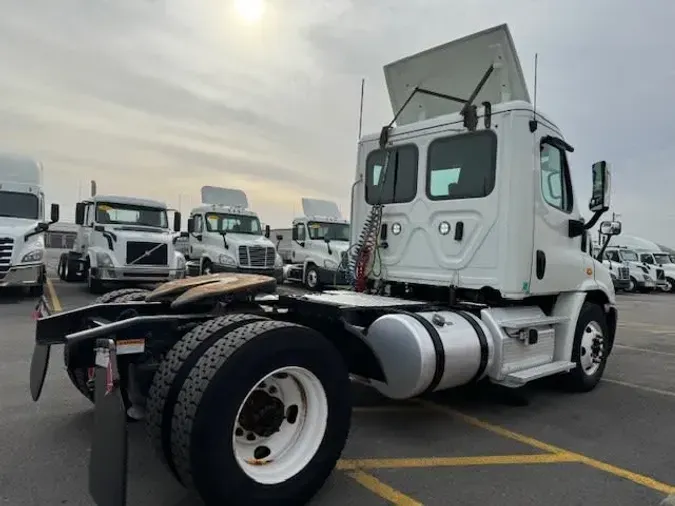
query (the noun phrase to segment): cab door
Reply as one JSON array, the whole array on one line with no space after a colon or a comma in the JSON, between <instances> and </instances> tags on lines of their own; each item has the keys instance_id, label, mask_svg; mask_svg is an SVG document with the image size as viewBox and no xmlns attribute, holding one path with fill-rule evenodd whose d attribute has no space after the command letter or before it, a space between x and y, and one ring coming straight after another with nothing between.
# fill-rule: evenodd
<instances>
[{"instance_id":1,"label":"cab door","mask_svg":"<svg viewBox=\"0 0 675 506\"><path fill-rule=\"evenodd\" d=\"M204 252L204 239L203 235L204 231L204 220L201 214L192 215L194 226L193 233L191 233L188 240L189 242L189 255L191 259L200 259Z\"/></svg>"},{"instance_id":2,"label":"cab door","mask_svg":"<svg viewBox=\"0 0 675 506\"><path fill-rule=\"evenodd\" d=\"M588 272L588 266L582 253L582 236L570 237L570 221L580 221L578 205L575 201L569 166L566 153L569 148L559 134L540 122L537 129L538 141L535 145L534 160L535 175L534 182L534 212L535 216L533 257L530 290L533 295L557 293L576 290L585 277L593 278L593 271Z\"/></svg>"}]
</instances>

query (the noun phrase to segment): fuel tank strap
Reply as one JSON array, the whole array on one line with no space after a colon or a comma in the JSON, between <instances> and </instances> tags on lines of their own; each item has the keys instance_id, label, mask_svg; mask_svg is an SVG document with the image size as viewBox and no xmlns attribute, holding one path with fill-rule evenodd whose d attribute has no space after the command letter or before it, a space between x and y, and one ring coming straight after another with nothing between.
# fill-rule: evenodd
<instances>
[{"instance_id":1,"label":"fuel tank strap","mask_svg":"<svg viewBox=\"0 0 675 506\"><path fill-rule=\"evenodd\" d=\"M438 386L445 372L445 352L442 341L438 332L433 324L419 314L398 309L393 309L386 312L406 315L412 317L422 325L428 333L432 342L435 354L435 367L434 374L431 381L422 394L430 393Z\"/></svg>"},{"instance_id":2,"label":"fuel tank strap","mask_svg":"<svg viewBox=\"0 0 675 506\"><path fill-rule=\"evenodd\" d=\"M472 315L463 310L457 310L456 313L465 319L473 328L476 333L480 347L480 361L479 366L474 376L471 381L471 383L477 382L483 375L488 364L489 356L489 349L487 337L484 332L483 329Z\"/></svg>"}]
</instances>

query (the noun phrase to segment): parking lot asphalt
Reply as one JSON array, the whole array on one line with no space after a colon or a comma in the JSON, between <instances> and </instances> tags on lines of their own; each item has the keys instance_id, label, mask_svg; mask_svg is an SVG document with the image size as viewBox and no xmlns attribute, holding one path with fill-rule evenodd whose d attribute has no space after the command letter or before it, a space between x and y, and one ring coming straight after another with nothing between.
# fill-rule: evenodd
<instances>
[{"instance_id":1,"label":"parking lot asphalt","mask_svg":"<svg viewBox=\"0 0 675 506\"><path fill-rule=\"evenodd\" d=\"M675 296L666 294L618 295L620 325L616 345L608 365L603 383L590 394L563 394L546 380L512 393L490 387L456 390L413 402L390 402L363 386L354 386L355 407L350 437L338 469L312 504L316 506L437 505L532 505L657 506L675 488ZM87 465L93 416L92 407L70 384L63 369L60 349L55 349L41 402L31 402L27 383L35 328L30 315L35 301L15 292L0 293L0 498L2 504L28 506L48 505L91 506L87 488ZM151 451L141 423L130 427L129 506L188 506L200 504L175 483ZM57 310L89 304L93 298L82 285L51 280L48 294Z\"/></svg>"}]
</instances>

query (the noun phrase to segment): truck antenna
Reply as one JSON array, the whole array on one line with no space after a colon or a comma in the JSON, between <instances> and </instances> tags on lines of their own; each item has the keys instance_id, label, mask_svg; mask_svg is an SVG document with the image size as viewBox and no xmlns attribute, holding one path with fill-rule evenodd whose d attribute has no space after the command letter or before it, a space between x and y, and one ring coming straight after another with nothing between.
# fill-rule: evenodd
<instances>
[{"instance_id":1,"label":"truck antenna","mask_svg":"<svg viewBox=\"0 0 675 506\"><path fill-rule=\"evenodd\" d=\"M534 133L537 129L538 124L536 119L537 103L537 88L538 60L538 53L535 53L534 64L534 92L533 115L533 119L529 123L529 128L531 133Z\"/></svg>"},{"instance_id":2,"label":"truck antenna","mask_svg":"<svg viewBox=\"0 0 675 506\"><path fill-rule=\"evenodd\" d=\"M360 106L359 117L358 136L358 140L362 139L361 138L362 132L363 107L364 103L364 94L365 82L365 78L362 78L361 83Z\"/></svg>"}]
</instances>

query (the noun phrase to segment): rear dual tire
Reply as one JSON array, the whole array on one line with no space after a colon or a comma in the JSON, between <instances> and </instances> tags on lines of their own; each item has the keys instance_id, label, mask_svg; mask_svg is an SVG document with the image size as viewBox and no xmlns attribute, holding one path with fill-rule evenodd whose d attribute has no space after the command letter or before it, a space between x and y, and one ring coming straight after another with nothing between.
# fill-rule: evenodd
<instances>
[{"instance_id":1,"label":"rear dual tire","mask_svg":"<svg viewBox=\"0 0 675 506\"><path fill-rule=\"evenodd\" d=\"M271 320L258 316L241 314L222 317L206 322L185 335L169 353L153 381L148 400L148 429L155 446L181 483L199 494L207 505L252 506L274 506L280 504L305 504L316 494L331 473L344 447L350 427L351 408L349 376L341 355L329 342L314 330L291 323Z\"/></svg>"}]
</instances>

